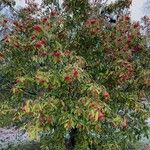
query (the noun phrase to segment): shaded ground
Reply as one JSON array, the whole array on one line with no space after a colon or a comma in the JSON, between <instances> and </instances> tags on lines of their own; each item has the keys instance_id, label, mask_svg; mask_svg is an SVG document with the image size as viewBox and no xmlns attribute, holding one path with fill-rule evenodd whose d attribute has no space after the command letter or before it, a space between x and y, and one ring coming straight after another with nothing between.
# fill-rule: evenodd
<instances>
[{"instance_id":1,"label":"shaded ground","mask_svg":"<svg viewBox=\"0 0 150 150\"><path fill-rule=\"evenodd\" d=\"M30 142L28 137L27 133L14 128L7 129L5 128L0 128L0 150L40 150L40 147L38 143L34 142ZM127 150L150 150L150 138L149 140L145 138L143 138L139 143L135 144L135 148L131 147ZM150 118L148 121L148 125L150 126ZM17 146L14 146L15 145Z\"/></svg>"},{"instance_id":2,"label":"shaded ground","mask_svg":"<svg viewBox=\"0 0 150 150\"><path fill-rule=\"evenodd\" d=\"M14 128L7 129L5 128L0 128L0 150L3 148L8 147L10 145L15 144L24 143L28 141L28 137L27 134L22 131L20 131Z\"/></svg>"}]
</instances>

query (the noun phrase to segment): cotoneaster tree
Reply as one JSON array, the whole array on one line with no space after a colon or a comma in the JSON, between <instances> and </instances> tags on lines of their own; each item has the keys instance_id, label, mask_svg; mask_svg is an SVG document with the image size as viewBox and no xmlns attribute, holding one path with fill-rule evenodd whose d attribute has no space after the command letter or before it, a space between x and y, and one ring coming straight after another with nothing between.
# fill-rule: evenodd
<instances>
[{"instance_id":1,"label":"cotoneaster tree","mask_svg":"<svg viewBox=\"0 0 150 150\"><path fill-rule=\"evenodd\" d=\"M105 12L110 13L114 10L119 15L115 24L111 24L107 18L102 14L93 13L104 5L99 2L94 5L85 0L68 0L63 3L62 9L55 3L49 1L39 9L36 4L31 3L25 8L20 11L16 20L11 22L13 30L5 39L2 43L2 51L0 55L2 67L1 68L2 75L9 80L9 86L7 81L4 86L9 94L9 102L15 116L13 119L15 125L26 128L31 138L39 138L40 134L48 133L48 135L40 138L41 146L42 149L65 150L84 150L91 149L114 150L125 149L128 142L137 141L143 134L147 135L148 128L145 120L150 116L146 105L141 98L146 98L149 94L150 81L149 50L146 44L146 36L140 33L142 26L137 22L131 22L130 14L123 14L123 10L130 6L131 2L125 3L118 3L105 7ZM148 24L149 18L145 17L142 22ZM53 3L53 7L49 4Z\"/></svg>"}]
</instances>

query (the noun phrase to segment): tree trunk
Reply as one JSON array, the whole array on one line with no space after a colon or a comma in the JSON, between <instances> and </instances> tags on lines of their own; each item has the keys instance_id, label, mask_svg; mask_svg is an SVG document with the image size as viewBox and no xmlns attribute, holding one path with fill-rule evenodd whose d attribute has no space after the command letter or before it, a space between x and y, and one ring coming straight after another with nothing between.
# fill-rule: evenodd
<instances>
[{"instance_id":1,"label":"tree trunk","mask_svg":"<svg viewBox=\"0 0 150 150\"><path fill-rule=\"evenodd\" d=\"M89 149L92 150L97 150L94 144L90 145L89 144Z\"/></svg>"},{"instance_id":2,"label":"tree trunk","mask_svg":"<svg viewBox=\"0 0 150 150\"><path fill-rule=\"evenodd\" d=\"M69 139L65 139L65 144L66 150L74 150L75 145L76 141L75 140L77 132L77 131L76 127L75 129L71 129L70 136L70 138Z\"/></svg>"}]
</instances>

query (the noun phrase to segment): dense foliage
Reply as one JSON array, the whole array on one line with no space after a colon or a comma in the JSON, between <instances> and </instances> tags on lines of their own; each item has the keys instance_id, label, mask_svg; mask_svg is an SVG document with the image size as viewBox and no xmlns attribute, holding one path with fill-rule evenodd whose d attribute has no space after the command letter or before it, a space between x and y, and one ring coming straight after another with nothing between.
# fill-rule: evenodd
<instances>
[{"instance_id":1,"label":"dense foliage","mask_svg":"<svg viewBox=\"0 0 150 150\"><path fill-rule=\"evenodd\" d=\"M25 8L20 11L16 21L3 20L3 26L7 25L8 21L12 23L12 31L1 43L2 50L0 53L1 67L0 67L2 82L3 99L7 99L8 109L4 103L2 114L15 114L13 120L14 124L26 128L31 138L39 138L39 133L49 133L47 137L41 138L42 149L58 150L65 149L85 150L92 148L105 150L109 150L125 149L128 142L140 139L142 134L147 135L148 127L144 121L150 116L145 102L141 98L145 98L149 95L150 87L150 66L149 62L150 54L149 50L146 44L147 37L141 34L140 30L149 24L149 18L144 16L143 21L144 25L142 26L137 22L132 23L129 14L123 14L123 10L130 6L131 2L125 3L123 1L105 7L104 11L108 13L114 11L119 16L115 24L110 23L103 12L101 15L97 10L102 9L105 4L99 3L92 4L85 0L65 0L62 9L56 1L52 6L50 1L45 1L42 8L38 8L36 4L31 3Z\"/></svg>"}]
</instances>

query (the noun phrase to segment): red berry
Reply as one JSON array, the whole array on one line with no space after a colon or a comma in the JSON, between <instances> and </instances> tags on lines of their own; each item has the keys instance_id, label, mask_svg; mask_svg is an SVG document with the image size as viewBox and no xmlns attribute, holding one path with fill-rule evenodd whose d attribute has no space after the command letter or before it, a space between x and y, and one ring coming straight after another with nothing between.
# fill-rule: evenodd
<instances>
[{"instance_id":1,"label":"red berry","mask_svg":"<svg viewBox=\"0 0 150 150\"><path fill-rule=\"evenodd\" d=\"M39 82L42 84L46 83L46 80L42 79L41 78Z\"/></svg>"},{"instance_id":2,"label":"red berry","mask_svg":"<svg viewBox=\"0 0 150 150\"><path fill-rule=\"evenodd\" d=\"M129 126L127 125L129 124L126 123L122 124L122 126L123 128L127 128Z\"/></svg>"},{"instance_id":3,"label":"red berry","mask_svg":"<svg viewBox=\"0 0 150 150\"><path fill-rule=\"evenodd\" d=\"M127 64L128 66L128 62L126 61L121 62L124 63L122 64L126 66Z\"/></svg>"},{"instance_id":4,"label":"red berry","mask_svg":"<svg viewBox=\"0 0 150 150\"><path fill-rule=\"evenodd\" d=\"M98 118L99 121L103 121L104 119L104 113L100 112Z\"/></svg>"},{"instance_id":5,"label":"red berry","mask_svg":"<svg viewBox=\"0 0 150 150\"><path fill-rule=\"evenodd\" d=\"M54 52L53 55L55 57L60 58L61 54L61 52Z\"/></svg>"},{"instance_id":6,"label":"red berry","mask_svg":"<svg viewBox=\"0 0 150 150\"><path fill-rule=\"evenodd\" d=\"M128 21L130 20L130 17L129 16L125 16L125 20Z\"/></svg>"},{"instance_id":7,"label":"red berry","mask_svg":"<svg viewBox=\"0 0 150 150\"><path fill-rule=\"evenodd\" d=\"M41 42L43 45L46 44L46 40L42 39Z\"/></svg>"},{"instance_id":8,"label":"red berry","mask_svg":"<svg viewBox=\"0 0 150 150\"><path fill-rule=\"evenodd\" d=\"M122 125L123 128L127 128L128 126L128 120L125 118Z\"/></svg>"},{"instance_id":9,"label":"red berry","mask_svg":"<svg viewBox=\"0 0 150 150\"><path fill-rule=\"evenodd\" d=\"M32 35L31 39L34 40L35 40L36 36L34 35Z\"/></svg>"},{"instance_id":10,"label":"red berry","mask_svg":"<svg viewBox=\"0 0 150 150\"><path fill-rule=\"evenodd\" d=\"M70 82L71 82L71 78L70 75L67 75L64 77L65 81Z\"/></svg>"},{"instance_id":11,"label":"red berry","mask_svg":"<svg viewBox=\"0 0 150 150\"><path fill-rule=\"evenodd\" d=\"M46 17L45 16L42 20L44 23L48 21L48 18Z\"/></svg>"},{"instance_id":12,"label":"red berry","mask_svg":"<svg viewBox=\"0 0 150 150\"><path fill-rule=\"evenodd\" d=\"M53 11L49 14L53 17L57 15L57 12L55 11Z\"/></svg>"},{"instance_id":13,"label":"red berry","mask_svg":"<svg viewBox=\"0 0 150 150\"><path fill-rule=\"evenodd\" d=\"M41 26L37 24L38 25L34 25L34 27L33 27L36 32L40 32L42 30Z\"/></svg>"},{"instance_id":14,"label":"red berry","mask_svg":"<svg viewBox=\"0 0 150 150\"><path fill-rule=\"evenodd\" d=\"M37 48L41 48L44 44L45 43L41 40L39 41L35 44L36 49Z\"/></svg>"},{"instance_id":15,"label":"red berry","mask_svg":"<svg viewBox=\"0 0 150 150\"><path fill-rule=\"evenodd\" d=\"M106 98L104 99L109 99L110 98L110 94L109 93L105 91L103 94L103 96Z\"/></svg>"},{"instance_id":16,"label":"red berry","mask_svg":"<svg viewBox=\"0 0 150 150\"><path fill-rule=\"evenodd\" d=\"M132 39L130 36L127 41L129 43L131 43Z\"/></svg>"},{"instance_id":17,"label":"red berry","mask_svg":"<svg viewBox=\"0 0 150 150\"><path fill-rule=\"evenodd\" d=\"M16 27L20 27L20 23L16 21L13 22L13 23Z\"/></svg>"},{"instance_id":18,"label":"red berry","mask_svg":"<svg viewBox=\"0 0 150 150\"><path fill-rule=\"evenodd\" d=\"M91 19L90 22L91 24L95 24L96 23L96 19Z\"/></svg>"},{"instance_id":19,"label":"red berry","mask_svg":"<svg viewBox=\"0 0 150 150\"><path fill-rule=\"evenodd\" d=\"M74 70L73 73L74 76L78 76L79 72L78 70Z\"/></svg>"},{"instance_id":20,"label":"red berry","mask_svg":"<svg viewBox=\"0 0 150 150\"><path fill-rule=\"evenodd\" d=\"M141 46L138 44L134 46L132 51L135 52L139 52L137 51L141 50Z\"/></svg>"},{"instance_id":21,"label":"red berry","mask_svg":"<svg viewBox=\"0 0 150 150\"><path fill-rule=\"evenodd\" d=\"M132 65L131 64L127 64L127 68L130 69L132 68Z\"/></svg>"},{"instance_id":22,"label":"red berry","mask_svg":"<svg viewBox=\"0 0 150 150\"><path fill-rule=\"evenodd\" d=\"M139 22L136 23L132 26L135 28L141 27L140 26Z\"/></svg>"}]
</instances>

